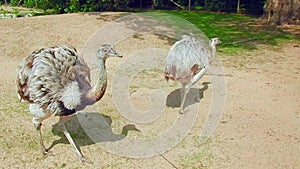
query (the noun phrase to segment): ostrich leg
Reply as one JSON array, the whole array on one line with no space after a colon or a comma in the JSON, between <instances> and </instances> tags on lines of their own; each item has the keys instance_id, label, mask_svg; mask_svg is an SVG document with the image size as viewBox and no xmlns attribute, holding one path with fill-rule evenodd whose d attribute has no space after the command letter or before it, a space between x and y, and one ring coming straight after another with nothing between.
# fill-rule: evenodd
<instances>
[{"instance_id":1,"label":"ostrich leg","mask_svg":"<svg viewBox=\"0 0 300 169\"><path fill-rule=\"evenodd\" d=\"M184 112L184 106L186 99L187 93L188 93L190 88L188 88L190 87L185 84L187 83L182 83L182 87L180 91L181 91L181 101L180 112L178 113L183 114Z\"/></svg>"},{"instance_id":2,"label":"ostrich leg","mask_svg":"<svg viewBox=\"0 0 300 169\"><path fill-rule=\"evenodd\" d=\"M200 72L198 73L191 79L189 84L187 85L190 87L195 84L195 83L199 81L199 80L207 70L207 68L202 68Z\"/></svg>"},{"instance_id":3,"label":"ostrich leg","mask_svg":"<svg viewBox=\"0 0 300 169\"><path fill-rule=\"evenodd\" d=\"M41 108L38 105L34 104L30 104L29 109L30 113L34 115L32 121L36 129L38 138L40 143L42 154L45 155L49 154L49 150L47 150L44 144L41 131L42 121L50 116L49 114L45 114Z\"/></svg>"},{"instance_id":4,"label":"ostrich leg","mask_svg":"<svg viewBox=\"0 0 300 169\"><path fill-rule=\"evenodd\" d=\"M43 141L41 130L42 123L37 123L39 124L34 124L36 128L38 137L39 137L40 147L41 145L41 150L43 155L47 155L49 152L46 148Z\"/></svg>"},{"instance_id":5,"label":"ostrich leg","mask_svg":"<svg viewBox=\"0 0 300 169\"><path fill-rule=\"evenodd\" d=\"M180 114L183 114L184 112L184 104L186 100L186 97L189 92L190 88L196 83L199 81L199 80L207 70L207 68L204 68L192 78L188 84L184 83L182 83L181 96L181 101ZM193 97L196 99L194 100L198 100L196 96L193 95Z\"/></svg>"},{"instance_id":6,"label":"ostrich leg","mask_svg":"<svg viewBox=\"0 0 300 169\"><path fill-rule=\"evenodd\" d=\"M82 154L77 147L71 136L67 130L66 125L65 126L66 121L65 117L61 116L60 119L61 122L62 120L63 128L63 132L66 137L67 138L69 142L72 146L74 148L75 152L81 163L85 162L84 161L83 155Z\"/></svg>"}]
</instances>

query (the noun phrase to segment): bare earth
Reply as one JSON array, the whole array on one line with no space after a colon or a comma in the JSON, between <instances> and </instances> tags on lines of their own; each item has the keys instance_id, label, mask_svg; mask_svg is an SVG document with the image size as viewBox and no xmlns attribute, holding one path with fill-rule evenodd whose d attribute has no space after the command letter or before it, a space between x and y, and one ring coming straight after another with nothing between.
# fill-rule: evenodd
<instances>
[{"instance_id":1,"label":"bare earth","mask_svg":"<svg viewBox=\"0 0 300 169\"><path fill-rule=\"evenodd\" d=\"M28 104L17 102L15 79L17 66L22 59L33 51L42 47L66 44L75 47L80 51L92 35L100 28L114 19L116 14L65 14L59 15L43 16L0 20L1 29L0 34L1 39L0 44L1 79L0 84L1 91L0 120L1 126L0 130L1 168L167 168L271 168L300 168L300 48L292 44L275 49L268 47L260 46L258 51L243 53L238 56L221 56L225 68L226 80L226 102L224 114L216 131L207 143L199 144L198 136L210 105L210 85L203 93L203 97L200 101L201 111L191 132L178 145L161 155L147 158L129 158L116 155L108 152L87 138L75 137L77 143L88 161L81 165L70 146L57 128L58 119L56 117L45 121L42 129L47 147L53 144L51 150L53 154L44 158L40 153L35 131L28 110ZM152 71L145 74L138 74L132 83L132 87L130 91L133 103L137 109L145 110L149 109L148 95L150 90L160 88L168 94L177 89L177 84L163 81L163 72ZM107 61L108 79L109 86L106 94L98 104L99 112L111 119L111 129L113 133L120 133L123 126L130 124L117 111L112 100L111 86L113 74L121 63L123 59L112 59ZM178 107L168 107L158 120L149 124L134 124L141 132L130 131L127 137L136 138L134 137L149 138L154 137L172 125L178 115ZM171 46L165 40L152 35L144 35L143 37L126 39L115 47L124 56L123 61L133 50L151 46L167 49ZM209 77L205 75L194 88L203 88L202 82L209 82ZM76 131L72 131L75 136Z\"/></svg>"}]
</instances>

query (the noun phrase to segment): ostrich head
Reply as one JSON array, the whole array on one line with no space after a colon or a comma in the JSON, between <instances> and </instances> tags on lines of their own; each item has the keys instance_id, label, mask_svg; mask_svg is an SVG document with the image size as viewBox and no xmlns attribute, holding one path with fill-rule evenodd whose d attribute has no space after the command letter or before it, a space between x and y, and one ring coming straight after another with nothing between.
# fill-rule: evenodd
<instances>
[{"instance_id":1,"label":"ostrich head","mask_svg":"<svg viewBox=\"0 0 300 169\"><path fill-rule=\"evenodd\" d=\"M209 41L210 43L210 45L215 46L218 44L222 43L219 38L213 38Z\"/></svg>"},{"instance_id":2,"label":"ostrich head","mask_svg":"<svg viewBox=\"0 0 300 169\"><path fill-rule=\"evenodd\" d=\"M111 57L120 57L121 59L122 55L120 54L119 54L115 51L111 45L102 45L99 49L97 53L98 58L103 59L105 60L106 58Z\"/></svg>"}]
</instances>

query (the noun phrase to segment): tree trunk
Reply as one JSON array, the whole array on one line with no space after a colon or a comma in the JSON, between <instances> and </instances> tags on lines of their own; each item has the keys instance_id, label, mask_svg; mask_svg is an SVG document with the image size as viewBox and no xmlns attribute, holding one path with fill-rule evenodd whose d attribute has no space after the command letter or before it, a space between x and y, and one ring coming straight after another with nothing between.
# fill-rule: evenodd
<instances>
[{"instance_id":1,"label":"tree trunk","mask_svg":"<svg viewBox=\"0 0 300 169\"><path fill-rule=\"evenodd\" d=\"M268 23L273 24L279 25L286 24L300 24L300 0L266 0L266 2L264 6L264 12L263 19L265 19Z\"/></svg>"},{"instance_id":2,"label":"tree trunk","mask_svg":"<svg viewBox=\"0 0 300 169\"><path fill-rule=\"evenodd\" d=\"M184 7L177 3L172 0L169 0L178 7L182 9L186 9Z\"/></svg>"},{"instance_id":3,"label":"tree trunk","mask_svg":"<svg viewBox=\"0 0 300 169\"><path fill-rule=\"evenodd\" d=\"M152 0L152 9L156 9L154 8L158 5L156 3L157 1L156 0Z\"/></svg>"},{"instance_id":4,"label":"tree trunk","mask_svg":"<svg viewBox=\"0 0 300 169\"><path fill-rule=\"evenodd\" d=\"M23 0L20 0L17 5L19 7L22 1Z\"/></svg>"},{"instance_id":5,"label":"tree trunk","mask_svg":"<svg viewBox=\"0 0 300 169\"><path fill-rule=\"evenodd\" d=\"M240 0L238 0L237 3L237 12L239 15L240 11Z\"/></svg>"}]
</instances>

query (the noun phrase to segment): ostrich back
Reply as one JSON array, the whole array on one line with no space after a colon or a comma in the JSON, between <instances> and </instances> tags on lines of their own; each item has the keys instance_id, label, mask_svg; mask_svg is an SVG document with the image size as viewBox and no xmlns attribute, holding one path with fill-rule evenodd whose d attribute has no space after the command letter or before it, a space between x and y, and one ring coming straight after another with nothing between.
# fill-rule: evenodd
<instances>
[{"instance_id":1,"label":"ostrich back","mask_svg":"<svg viewBox=\"0 0 300 169\"><path fill-rule=\"evenodd\" d=\"M212 50L210 46L208 41L204 40L200 40L192 36L184 35L182 39L174 44L171 48L166 58L165 66L166 66L165 72L165 76L166 80L170 79L178 81L184 83L189 82L190 79L204 67L209 69L210 62L212 55Z\"/></svg>"},{"instance_id":2,"label":"ostrich back","mask_svg":"<svg viewBox=\"0 0 300 169\"><path fill-rule=\"evenodd\" d=\"M75 109L81 102L82 88L79 83L85 81L88 85L89 77L89 68L82 58L77 54L76 49L67 46L44 48L31 54L22 61L18 68L17 85L18 94L21 99L29 101L31 103L38 104L43 110L56 115L67 115L75 113Z\"/></svg>"}]
</instances>

